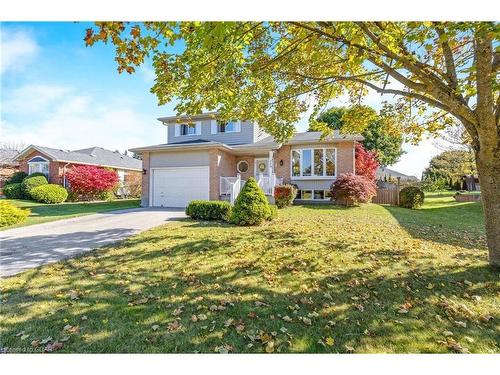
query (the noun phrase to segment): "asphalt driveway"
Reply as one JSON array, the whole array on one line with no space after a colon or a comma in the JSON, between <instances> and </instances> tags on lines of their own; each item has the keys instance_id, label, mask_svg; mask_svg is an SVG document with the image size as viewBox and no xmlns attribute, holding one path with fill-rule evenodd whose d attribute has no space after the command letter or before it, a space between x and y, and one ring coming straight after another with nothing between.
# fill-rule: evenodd
<instances>
[{"instance_id":1,"label":"asphalt driveway","mask_svg":"<svg viewBox=\"0 0 500 375\"><path fill-rule=\"evenodd\" d=\"M10 276L31 268L65 259L123 239L148 229L164 224L169 221L185 217L184 211L180 209L162 209L138 208L107 212L6 230L0 232L0 277Z\"/></svg>"}]
</instances>

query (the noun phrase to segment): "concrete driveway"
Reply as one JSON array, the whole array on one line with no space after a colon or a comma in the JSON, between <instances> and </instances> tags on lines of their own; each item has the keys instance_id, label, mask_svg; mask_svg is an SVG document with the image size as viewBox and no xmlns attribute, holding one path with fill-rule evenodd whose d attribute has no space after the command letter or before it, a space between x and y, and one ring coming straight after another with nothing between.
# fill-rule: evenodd
<instances>
[{"instance_id":1,"label":"concrete driveway","mask_svg":"<svg viewBox=\"0 0 500 375\"><path fill-rule=\"evenodd\" d=\"M162 209L141 208L107 212L23 227L8 230L0 231L0 277L10 276L31 268L65 259L123 239L140 232L166 223L169 221L185 217L184 210L180 209Z\"/></svg>"}]
</instances>

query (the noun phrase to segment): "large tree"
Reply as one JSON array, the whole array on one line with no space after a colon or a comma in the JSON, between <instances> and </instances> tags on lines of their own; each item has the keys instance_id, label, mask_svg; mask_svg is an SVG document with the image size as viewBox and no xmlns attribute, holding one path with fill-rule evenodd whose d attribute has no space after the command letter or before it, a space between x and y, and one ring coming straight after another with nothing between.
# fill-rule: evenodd
<instances>
[{"instance_id":1,"label":"large tree","mask_svg":"<svg viewBox=\"0 0 500 375\"><path fill-rule=\"evenodd\" d=\"M361 134L364 138L362 143L366 150L376 151L377 159L382 166L392 165L397 162L404 153L402 149L403 137L399 130L392 126L390 119L384 117L377 114L377 112L369 107L365 106L364 110L372 115L372 119L364 129ZM324 123L333 129L342 130L344 123L342 118L345 113L348 113L348 109L341 107L333 107L321 113L317 119L320 123ZM313 127L310 127L310 131L317 130Z\"/></svg>"},{"instance_id":2,"label":"large tree","mask_svg":"<svg viewBox=\"0 0 500 375\"><path fill-rule=\"evenodd\" d=\"M118 22L105 22L87 30L85 40L88 46L97 41L111 42L115 45L118 70L131 73L148 58L152 58L157 80L152 88L161 104L177 99L176 110L180 113L196 113L206 110L217 110L223 118L250 118L256 120L280 141L288 139L293 133L293 125L311 102L314 107L311 123L328 101L346 92L354 103L362 102L363 96L372 90L383 95L397 96L398 102L387 109L404 124L405 132L416 140L426 131L434 132L460 121L470 135L480 179L486 224L490 264L500 266L500 106L498 71L500 65L499 24L491 22L291 22L173 22L129 24ZM363 112L354 112L346 124L347 130L360 132L367 126Z\"/></svg>"},{"instance_id":3,"label":"large tree","mask_svg":"<svg viewBox=\"0 0 500 375\"><path fill-rule=\"evenodd\" d=\"M440 180L444 180L450 188L454 188L458 181L459 184L464 175L476 175L477 173L472 152L461 150L453 150L451 151L445 151L431 159L428 167L423 173L423 179L426 180L428 179L432 181Z\"/></svg>"}]
</instances>

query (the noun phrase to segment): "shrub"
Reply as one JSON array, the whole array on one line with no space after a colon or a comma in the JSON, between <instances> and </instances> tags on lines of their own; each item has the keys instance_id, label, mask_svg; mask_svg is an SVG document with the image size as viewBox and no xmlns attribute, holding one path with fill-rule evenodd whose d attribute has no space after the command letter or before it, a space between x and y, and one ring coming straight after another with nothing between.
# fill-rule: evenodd
<instances>
[{"instance_id":1,"label":"shrub","mask_svg":"<svg viewBox=\"0 0 500 375\"><path fill-rule=\"evenodd\" d=\"M376 187L375 182L363 176L351 173L347 173L339 176L339 178L331 185L331 193L332 197L337 203L347 205L355 205L361 203L366 203L370 201L372 197L376 195Z\"/></svg>"},{"instance_id":2,"label":"shrub","mask_svg":"<svg viewBox=\"0 0 500 375\"><path fill-rule=\"evenodd\" d=\"M141 196L142 180L142 175L133 173L135 174L133 174L127 175L127 176L124 183L124 189L126 193L126 197L133 198L140 198Z\"/></svg>"},{"instance_id":3,"label":"shrub","mask_svg":"<svg viewBox=\"0 0 500 375\"><path fill-rule=\"evenodd\" d=\"M420 188L413 186L403 187L399 193L399 206L407 208L417 208L423 205L424 199L424 192Z\"/></svg>"},{"instance_id":4,"label":"shrub","mask_svg":"<svg viewBox=\"0 0 500 375\"><path fill-rule=\"evenodd\" d=\"M99 194L99 200L107 201L111 201L115 199L115 194L113 190L111 191L104 191Z\"/></svg>"},{"instance_id":5,"label":"shrub","mask_svg":"<svg viewBox=\"0 0 500 375\"><path fill-rule=\"evenodd\" d=\"M116 171L98 167L96 166L88 166L74 166L66 173L66 177L69 183L72 196L76 197L81 200L92 200L101 199L103 192L107 191L112 192L117 186L119 182L118 175Z\"/></svg>"},{"instance_id":6,"label":"shrub","mask_svg":"<svg viewBox=\"0 0 500 375\"><path fill-rule=\"evenodd\" d=\"M43 185L33 188L30 193L33 199L38 202L51 204L64 202L67 198L68 194L67 190L63 187L59 185L53 184L46 184L48 185Z\"/></svg>"},{"instance_id":7,"label":"shrub","mask_svg":"<svg viewBox=\"0 0 500 375\"><path fill-rule=\"evenodd\" d=\"M192 200L185 209L186 215L196 220L221 220L228 221L231 216L231 212L232 208L229 202L223 201Z\"/></svg>"},{"instance_id":8,"label":"shrub","mask_svg":"<svg viewBox=\"0 0 500 375\"><path fill-rule=\"evenodd\" d=\"M13 205L12 203L4 201L0 201L0 227L17 224L22 222L26 220L30 213L30 211L26 209L21 209Z\"/></svg>"},{"instance_id":9,"label":"shrub","mask_svg":"<svg viewBox=\"0 0 500 375\"><path fill-rule=\"evenodd\" d=\"M40 175L33 176L29 175L31 176L26 177L21 184L23 192L26 197L31 198L31 190L39 186L48 184L48 182L45 176L38 176Z\"/></svg>"},{"instance_id":10,"label":"shrub","mask_svg":"<svg viewBox=\"0 0 500 375\"><path fill-rule=\"evenodd\" d=\"M245 184L237 198L232 211L231 220L234 223L238 225L259 225L265 220L270 220L272 217L270 206L264 193L259 187L256 181L253 177L250 177Z\"/></svg>"},{"instance_id":11,"label":"shrub","mask_svg":"<svg viewBox=\"0 0 500 375\"><path fill-rule=\"evenodd\" d=\"M274 219L278 216L278 209L277 205L271 205L271 204L269 205L270 211L270 215L266 220L270 221Z\"/></svg>"},{"instance_id":12,"label":"shrub","mask_svg":"<svg viewBox=\"0 0 500 375\"><path fill-rule=\"evenodd\" d=\"M36 177L41 176L46 177L46 175L40 172L35 172L31 174L26 177Z\"/></svg>"},{"instance_id":13,"label":"shrub","mask_svg":"<svg viewBox=\"0 0 500 375\"><path fill-rule=\"evenodd\" d=\"M20 183L14 183L7 185L2 188L3 194L7 197L5 198L14 199L22 199L25 197L22 188L22 184Z\"/></svg>"},{"instance_id":14,"label":"shrub","mask_svg":"<svg viewBox=\"0 0 500 375\"><path fill-rule=\"evenodd\" d=\"M20 183L28 176L27 173L26 173L22 171L17 171L19 172L15 172L9 179L5 181L5 185L9 184Z\"/></svg>"},{"instance_id":15,"label":"shrub","mask_svg":"<svg viewBox=\"0 0 500 375\"><path fill-rule=\"evenodd\" d=\"M297 194L297 189L292 185L281 185L275 187L274 191L274 195L275 201L277 208L283 208L291 206Z\"/></svg>"}]
</instances>

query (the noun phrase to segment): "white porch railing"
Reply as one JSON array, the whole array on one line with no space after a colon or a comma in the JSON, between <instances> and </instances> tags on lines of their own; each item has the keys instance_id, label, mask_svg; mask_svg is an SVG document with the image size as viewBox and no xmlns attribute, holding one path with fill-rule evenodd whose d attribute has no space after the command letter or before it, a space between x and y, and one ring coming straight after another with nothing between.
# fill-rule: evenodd
<instances>
[{"instance_id":1,"label":"white porch railing","mask_svg":"<svg viewBox=\"0 0 500 375\"><path fill-rule=\"evenodd\" d=\"M277 176L273 173L269 176L265 176L261 174L258 177L258 178L257 182L260 188L264 191L265 195L269 195L272 196L274 195L274 187L283 183L283 179L281 178L275 177Z\"/></svg>"},{"instance_id":2,"label":"white porch railing","mask_svg":"<svg viewBox=\"0 0 500 375\"><path fill-rule=\"evenodd\" d=\"M231 204L233 204L240 192L242 187L246 181L242 180L240 175L234 177L220 177L220 195L225 195L229 196ZM258 186L264 191L265 195L274 196L274 186L283 184L283 178L276 177L274 173L269 176L265 176L260 174L257 179Z\"/></svg>"}]
</instances>

